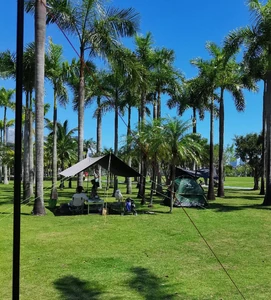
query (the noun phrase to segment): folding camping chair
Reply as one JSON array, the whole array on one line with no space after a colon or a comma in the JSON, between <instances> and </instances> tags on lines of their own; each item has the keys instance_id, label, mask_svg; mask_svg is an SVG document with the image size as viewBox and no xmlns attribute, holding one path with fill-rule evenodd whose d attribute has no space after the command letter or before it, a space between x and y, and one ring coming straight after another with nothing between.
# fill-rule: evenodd
<instances>
[{"instance_id":1,"label":"folding camping chair","mask_svg":"<svg viewBox=\"0 0 271 300\"><path fill-rule=\"evenodd\" d=\"M83 214L84 210L84 205L85 199L81 197L79 197L73 196L72 203L69 208L71 213L76 214Z\"/></svg>"}]
</instances>

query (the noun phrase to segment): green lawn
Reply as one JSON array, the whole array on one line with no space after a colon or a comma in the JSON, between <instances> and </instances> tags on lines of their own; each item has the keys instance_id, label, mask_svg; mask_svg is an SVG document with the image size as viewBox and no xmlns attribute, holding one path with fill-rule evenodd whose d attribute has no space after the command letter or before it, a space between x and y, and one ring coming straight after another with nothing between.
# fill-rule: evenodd
<instances>
[{"instance_id":1,"label":"green lawn","mask_svg":"<svg viewBox=\"0 0 271 300\"><path fill-rule=\"evenodd\" d=\"M263 196L259 196L259 191L225 189L225 198L212 201L207 209L187 209L175 208L172 214L168 214L168 208L160 205L161 198L155 200L154 208L140 207L135 188L133 198L137 200L138 216L102 215L98 214L56 217L49 209L45 217L35 217L31 215L32 205L22 205L21 226L21 262L20 291L22 300L37 299L111 299L155 299L225 300L239 299L270 299L271 289L270 285L271 267L270 208L261 206ZM13 217L12 212L13 184L6 186L0 184L0 283L0 299L11 299L12 283L12 251ZM253 187L253 178L226 178L225 186L232 185L243 187ZM74 190L66 188L58 193L62 202L69 200ZM100 195L107 201L112 201L112 190L105 194L99 190ZM206 244L201 235L203 236L227 272L226 273ZM49 186L48 181L45 185L45 197L48 201ZM125 192L124 184L120 184L120 189ZM149 210L156 213L147 214ZM243 294L243 298L237 289Z\"/></svg>"}]
</instances>

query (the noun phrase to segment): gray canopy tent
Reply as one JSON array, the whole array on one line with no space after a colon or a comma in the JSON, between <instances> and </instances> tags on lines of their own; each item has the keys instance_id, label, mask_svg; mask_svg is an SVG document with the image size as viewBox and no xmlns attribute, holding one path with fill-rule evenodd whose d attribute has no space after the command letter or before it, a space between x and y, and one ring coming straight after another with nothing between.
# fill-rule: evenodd
<instances>
[{"instance_id":1,"label":"gray canopy tent","mask_svg":"<svg viewBox=\"0 0 271 300\"><path fill-rule=\"evenodd\" d=\"M107 170L115 175L126 177L136 177L141 175L135 170L129 166L124 162L116 156L111 153L106 155L97 157L88 157L68 168L59 173L59 175L66 177L72 177L88 168L93 165L96 164L100 165L103 168Z\"/></svg>"}]
</instances>

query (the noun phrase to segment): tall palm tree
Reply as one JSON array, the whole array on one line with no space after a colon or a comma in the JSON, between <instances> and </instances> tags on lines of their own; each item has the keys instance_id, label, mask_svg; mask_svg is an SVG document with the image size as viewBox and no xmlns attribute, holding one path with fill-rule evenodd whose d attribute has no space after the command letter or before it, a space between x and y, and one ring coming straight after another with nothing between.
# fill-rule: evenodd
<instances>
[{"instance_id":1,"label":"tall palm tree","mask_svg":"<svg viewBox=\"0 0 271 300\"><path fill-rule=\"evenodd\" d=\"M35 5L35 143L36 169L35 200L34 204L33 213L35 215L45 215L45 209L43 195L44 165L43 163L44 155L44 80L45 58L45 39L46 17L47 10L46 7L46 0L36 0Z\"/></svg>"},{"instance_id":2,"label":"tall palm tree","mask_svg":"<svg viewBox=\"0 0 271 300\"><path fill-rule=\"evenodd\" d=\"M5 88L1 88L0 91L0 106L4 108L3 125L4 129L3 130L3 145L6 146L7 142L6 138L7 136L7 115L6 117L7 112L7 108L9 107L14 109L14 102L12 102L12 97L15 92L16 91L11 89L7 90ZM4 173L4 184L8 184L8 178L7 169L7 165L5 164L3 165Z\"/></svg>"},{"instance_id":3,"label":"tall palm tree","mask_svg":"<svg viewBox=\"0 0 271 300\"><path fill-rule=\"evenodd\" d=\"M153 39L151 34L149 31L146 36L142 36L136 35L135 38L135 53L139 61L145 70L143 74L143 83L139 87L138 92L140 96L140 102L138 118L138 129L141 125L144 126L146 115L146 106L147 102L153 100L150 98L148 98L148 95L151 91L152 84L151 79L151 72L153 67L154 61L153 59L154 55L154 50L152 47L153 43ZM145 190L145 181L144 174L147 162L143 149L142 148L140 156L141 156L139 169L141 174L140 179L139 186L138 197L142 197L145 193L144 188ZM144 196L142 201L144 203Z\"/></svg>"},{"instance_id":4,"label":"tall palm tree","mask_svg":"<svg viewBox=\"0 0 271 300\"><path fill-rule=\"evenodd\" d=\"M191 63L198 67L199 73L198 77L193 79L193 91L192 95L197 98L198 103L201 114L203 114L205 109L210 111L210 137L209 160L209 180L207 198L209 200L215 200L214 187L214 145L213 141L214 131L214 117L218 115L218 110L215 105L215 100L219 101L219 96L215 92L216 87L215 85L216 69L212 66L213 61L205 61L201 59L193 60L192 59Z\"/></svg>"},{"instance_id":5,"label":"tall palm tree","mask_svg":"<svg viewBox=\"0 0 271 300\"><path fill-rule=\"evenodd\" d=\"M67 90L64 84L64 68L62 62L62 57L63 53L62 46L54 44L51 38L49 40L49 47L45 57L46 63L46 76L51 82L53 86L54 95L53 104L53 142L52 165L52 182L51 199L57 200L58 197L57 192L57 185L56 187L57 181L57 106L58 102L65 107L68 101L68 97Z\"/></svg>"},{"instance_id":6,"label":"tall palm tree","mask_svg":"<svg viewBox=\"0 0 271 300\"><path fill-rule=\"evenodd\" d=\"M83 0L79 1L59 0L47 0L48 4L50 8L47 15L47 23L56 23L67 33L76 35L79 40L79 49L78 53L80 60L80 80L78 96L79 96L78 107L78 161L83 160L84 120L85 90L85 68L84 66L85 54L87 51L90 57L101 55L105 57L110 56L112 52L119 44L119 38L134 35L138 27L138 14L132 8L126 9L119 9L107 6L107 1L103 0ZM33 10L33 0L29 0L26 7L28 12ZM83 178L82 171L78 177L78 184L82 186Z\"/></svg>"},{"instance_id":7,"label":"tall palm tree","mask_svg":"<svg viewBox=\"0 0 271 300\"><path fill-rule=\"evenodd\" d=\"M130 153L135 156L141 155L141 178L137 197L141 199L141 203L142 205L146 203L145 191L146 185L146 181L148 165L149 162L152 161L151 156L151 151L152 145L156 139L154 140L150 138L150 134L153 133L154 126L152 122L147 122L145 121L138 125L137 129L132 132L131 136L128 137L127 142L131 150ZM161 142L158 143L161 144Z\"/></svg>"},{"instance_id":8,"label":"tall palm tree","mask_svg":"<svg viewBox=\"0 0 271 300\"><path fill-rule=\"evenodd\" d=\"M223 154L224 150L224 95L226 91L232 94L235 104L237 111L243 111L245 107L245 101L243 93L243 88L255 89L255 85L253 83L244 81L244 75L242 72L241 66L235 61L235 54L238 50L229 49L225 47L221 48L214 43L209 42L211 43L207 43L206 47L212 57L212 66L216 70L214 82L215 87L219 90L219 162L218 175L219 179L217 195L219 197L224 197L224 164L223 166L224 156Z\"/></svg>"},{"instance_id":9,"label":"tall palm tree","mask_svg":"<svg viewBox=\"0 0 271 300\"><path fill-rule=\"evenodd\" d=\"M131 100L132 85L135 86L140 85L145 71L141 64L139 63L137 58L130 50L123 47L119 47L117 53L109 60L111 72L104 76L103 84L104 96L105 99L100 107L103 111L114 110L114 127L115 131L114 138L114 154L118 156L118 150L119 138L118 134L119 114L123 114L126 108L128 103L128 99ZM115 176L115 182L113 195L118 188L117 185L117 176Z\"/></svg>"},{"instance_id":10,"label":"tall palm tree","mask_svg":"<svg viewBox=\"0 0 271 300\"><path fill-rule=\"evenodd\" d=\"M120 73L118 72L111 72L113 73L108 73L107 77L105 81L108 94L107 99L102 103L101 107L104 112L107 111L111 111L111 109L114 113L114 153L117 157L118 153L119 137L119 122L120 104L122 100L123 102L124 88L124 79ZM113 194L114 196L115 192L118 188L117 176L114 176L114 187Z\"/></svg>"},{"instance_id":11,"label":"tall palm tree","mask_svg":"<svg viewBox=\"0 0 271 300\"><path fill-rule=\"evenodd\" d=\"M32 129L33 119L33 97L32 97L35 85L35 43L31 43L26 46L23 56L24 61L23 84L23 89L25 93L24 120L24 126L23 137L24 149L23 156L24 154L23 165L23 202L29 201L29 200L33 193L33 186L34 176L30 176L34 173L33 167L34 166L33 149L33 133ZM0 76L3 76L5 78L16 78L16 55L8 50L0 53L0 70L1 68Z\"/></svg>"},{"instance_id":12,"label":"tall palm tree","mask_svg":"<svg viewBox=\"0 0 271 300\"><path fill-rule=\"evenodd\" d=\"M151 171L151 185L150 202L149 206L153 206L153 195L156 189L156 182L158 163L159 152L161 147L161 136L163 133L163 129L162 125L164 120L160 118L156 119L158 118L154 119L150 122L142 125L142 128L140 128L140 132L141 138L140 142L148 145L147 161ZM144 170L147 171L147 166L145 166ZM146 175L145 171L144 177ZM162 192L162 189L159 191Z\"/></svg>"},{"instance_id":13,"label":"tall palm tree","mask_svg":"<svg viewBox=\"0 0 271 300\"><path fill-rule=\"evenodd\" d=\"M154 49L152 56L151 54L152 66L150 75L151 85L151 92L149 96L153 97L152 98L153 104L153 118L161 118L161 96L164 94L171 95L173 90L179 90L183 79L182 75L173 65L175 57L173 50L165 48L160 49ZM157 192L162 194L162 176L160 171L160 167L158 164L154 169L157 173ZM154 190L156 185L154 181ZM156 175L153 176L156 178Z\"/></svg>"},{"instance_id":14,"label":"tall palm tree","mask_svg":"<svg viewBox=\"0 0 271 300\"><path fill-rule=\"evenodd\" d=\"M162 146L170 158L171 172L171 176L170 180L171 184L171 197L170 214L173 210L173 203L175 175L175 170L177 163L182 163L190 161L195 161L199 163L201 159L201 154L202 148L200 142L199 144L193 134L188 134L188 130L191 128L192 124L188 121L184 122L176 118L167 118L163 126L162 141Z\"/></svg>"},{"instance_id":15,"label":"tall palm tree","mask_svg":"<svg viewBox=\"0 0 271 300\"><path fill-rule=\"evenodd\" d=\"M143 82L140 86L139 90L140 94L140 107L139 124L144 123L145 119L145 110L147 99L147 94L149 93L150 89L151 82L150 79L150 73L153 66L153 61L154 51L152 48L153 40L152 36L150 32L148 32L145 37L137 35L135 37L135 43L136 47L135 49L135 53L140 63L141 63L145 70L143 77Z\"/></svg>"},{"instance_id":16,"label":"tall palm tree","mask_svg":"<svg viewBox=\"0 0 271 300\"><path fill-rule=\"evenodd\" d=\"M271 13L270 11L271 1L269 0L263 5L259 0L249 0L248 3L249 10L254 18L252 25L232 31L228 36L225 43L225 46L231 49L238 49L242 44L245 46L244 57L244 62L248 68L250 73L257 80L263 80L264 84L263 101L263 134L264 138L263 149L262 151L264 155L264 166L266 178L266 191L263 205L271 205L271 164L270 160L271 154L271 110L270 106L271 92L271 45L270 47L271 39L270 35L271 17L270 19ZM260 192L264 195L264 190Z\"/></svg>"},{"instance_id":17,"label":"tall palm tree","mask_svg":"<svg viewBox=\"0 0 271 300\"><path fill-rule=\"evenodd\" d=\"M92 84L91 88L92 92L92 94L91 92L92 97L87 97L86 101L85 103L86 107L92 104L94 99L96 99L96 108L93 115L93 118L96 118L97 122L96 129L96 150L95 148L96 153L101 153L102 151L102 117L103 113L101 107L103 99L107 94L107 87L104 85L106 84L105 80L108 74L104 71L97 71L94 73L93 71L94 76L93 74L94 79L91 84Z\"/></svg>"},{"instance_id":18,"label":"tall palm tree","mask_svg":"<svg viewBox=\"0 0 271 300\"><path fill-rule=\"evenodd\" d=\"M156 49L155 48L152 59L153 62L153 66L151 74L151 82L153 86L152 88L154 99L153 98L154 104L154 111L153 118L161 118L161 98L162 94L170 94L172 90L180 88L180 84L183 79L183 75L176 69L175 69L173 65L175 57L174 55L174 51L166 48Z\"/></svg>"}]
</instances>

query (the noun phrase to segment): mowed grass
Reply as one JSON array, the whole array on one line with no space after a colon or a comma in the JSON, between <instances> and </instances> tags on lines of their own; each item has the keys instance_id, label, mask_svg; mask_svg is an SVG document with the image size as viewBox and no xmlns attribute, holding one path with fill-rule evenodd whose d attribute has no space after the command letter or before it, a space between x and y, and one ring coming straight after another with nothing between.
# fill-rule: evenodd
<instances>
[{"instance_id":1,"label":"mowed grass","mask_svg":"<svg viewBox=\"0 0 271 300\"><path fill-rule=\"evenodd\" d=\"M225 189L225 198L210 202L208 209L185 209L175 208L172 215L167 207L160 205L161 198L155 198L154 208L141 207L136 196L137 189L134 188L132 197L137 202L138 216L128 216L112 215L102 216L97 214L56 217L49 209L44 217L31 216L32 205L22 205L21 225L20 299L84 299L187 299L191 300L214 299L270 299L271 291L270 281L271 271L271 213L270 208L261 206L263 198L258 191ZM1 185L0 202L0 299L11 299L12 283L12 259L13 217L12 213L13 183L7 186ZM74 188L59 191L60 202L67 202L74 192L75 182L73 182ZM253 178L236 178L239 187L253 187ZM112 191L99 190L100 195L107 201L113 201ZM45 182L45 200L49 198L49 183ZM234 179L226 178L225 186L233 185ZM119 187L126 198L124 184L120 183ZM146 214L149 210L154 214Z\"/></svg>"}]
</instances>

